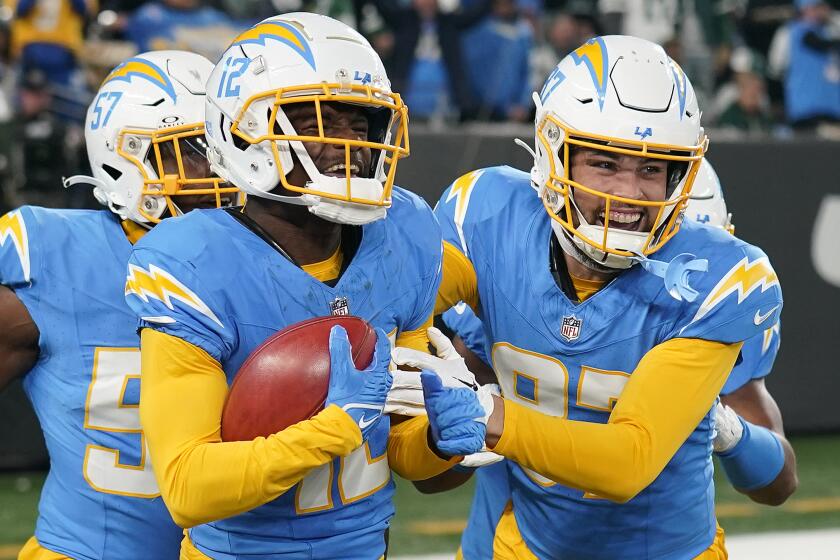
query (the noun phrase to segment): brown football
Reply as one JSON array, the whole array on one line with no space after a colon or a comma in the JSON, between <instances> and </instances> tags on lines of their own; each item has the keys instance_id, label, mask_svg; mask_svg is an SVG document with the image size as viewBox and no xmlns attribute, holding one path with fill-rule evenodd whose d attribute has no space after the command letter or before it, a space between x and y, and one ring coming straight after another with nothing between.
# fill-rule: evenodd
<instances>
[{"instance_id":1,"label":"brown football","mask_svg":"<svg viewBox=\"0 0 840 560\"><path fill-rule=\"evenodd\" d=\"M267 339L251 353L236 374L222 413L221 432L223 441L245 441L275 433L293 424L310 418L323 409L328 391L330 371L329 334L332 327L338 325L346 329L351 346L353 360L357 369L364 369L371 363L376 345L376 334L367 322L355 316L326 316L306 320L284 328Z\"/></svg>"}]
</instances>

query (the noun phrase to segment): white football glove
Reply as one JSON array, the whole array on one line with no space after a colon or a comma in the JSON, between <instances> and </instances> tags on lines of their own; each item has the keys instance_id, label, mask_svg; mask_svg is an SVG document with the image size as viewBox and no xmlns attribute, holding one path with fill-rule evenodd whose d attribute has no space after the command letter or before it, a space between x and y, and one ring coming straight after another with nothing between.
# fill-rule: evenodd
<instances>
[{"instance_id":1,"label":"white football glove","mask_svg":"<svg viewBox=\"0 0 840 560\"><path fill-rule=\"evenodd\" d=\"M465 456L463 460L458 465L468 468L477 468L494 464L504 459L504 457L493 452L489 451L484 451L475 453Z\"/></svg>"},{"instance_id":2,"label":"white football glove","mask_svg":"<svg viewBox=\"0 0 840 560\"><path fill-rule=\"evenodd\" d=\"M441 379L444 387L468 387L474 390L478 388L475 377L467 368L463 358L457 352L449 339L438 329L430 326L427 331L430 342L437 352L437 356L406 347L397 347L392 350L392 359L396 364L434 371Z\"/></svg>"},{"instance_id":3,"label":"white football glove","mask_svg":"<svg viewBox=\"0 0 840 560\"><path fill-rule=\"evenodd\" d=\"M715 453L723 453L735 447L741 439L743 435L743 426L737 413L731 408L718 401L715 407L715 433L713 441L713 448Z\"/></svg>"},{"instance_id":4,"label":"white football glove","mask_svg":"<svg viewBox=\"0 0 840 560\"><path fill-rule=\"evenodd\" d=\"M396 414L406 416L418 416L426 413L425 409L422 386L420 379L420 372L397 370L392 372L393 376L393 383L387 396L384 411L387 414Z\"/></svg>"},{"instance_id":5,"label":"white football glove","mask_svg":"<svg viewBox=\"0 0 840 560\"><path fill-rule=\"evenodd\" d=\"M480 405L484 408L485 414L481 421L486 424L494 408L493 394L499 395L498 386L494 385L478 386L473 373L468 370L464 360L456 350L449 339L438 328L430 327L427 331L431 343L439 356L404 347L397 347L392 350L392 360L399 366L408 366L434 372L441 378L444 387L462 388L466 387L476 390ZM386 401L386 410L400 408L410 411L423 404L422 386L420 382L420 372L401 372L394 375L394 383Z\"/></svg>"},{"instance_id":6,"label":"white football glove","mask_svg":"<svg viewBox=\"0 0 840 560\"><path fill-rule=\"evenodd\" d=\"M418 416L426 413L419 371L408 371L398 370L392 373L394 381L386 401L385 412L407 416ZM438 358L441 362L451 360L460 360L462 368L451 368L455 374L463 377L449 377L440 375L444 386L453 387L473 386L477 387L473 374L467 370L463 360L442 332L433 327L427 330L430 339L438 354ZM392 361L397 365L407 365L413 367L418 367L420 356L429 357L429 354L404 347L397 347L392 350Z\"/></svg>"}]
</instances>

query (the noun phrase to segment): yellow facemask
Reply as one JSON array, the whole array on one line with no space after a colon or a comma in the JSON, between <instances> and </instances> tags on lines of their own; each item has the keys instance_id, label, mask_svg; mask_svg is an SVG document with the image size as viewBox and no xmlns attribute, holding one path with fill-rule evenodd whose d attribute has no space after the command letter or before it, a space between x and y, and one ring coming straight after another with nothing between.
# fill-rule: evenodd
<instances>
[{"instance_id":1,"label":"yellow facemask","mask_svg":"<svg viewBox=\"0 0 840 560\"><path fill-rule=\"evenodd\" d=\"M280 183L287 190L304 194L311 194L327 199L372 206L389 207L391 203L391 193L399 159L409 155L408 117L407 108L399 95L366 85L326 83L322 84L292 86L263 92L248 99L245 103L231 126L230 132L246 144L256 144L267 140L271 142L274 163L279 171ZM332 192L319 189L314 182L307 185L291 184L286 177L291 170L283 160L290 161L280 153L284 142L317 143L344 146L346 189L342 192ZM355 139L326 136L321 104L326 102L334 102L361 106L366 108L387 110L390 116L380 131L369 131L368 139ZM374 199L352 192L351 155L352 148L369 148L372 152L371 175L382 182L383 188L380 195ZM318 127L318 135L286 134L282 129L291 126L282 109L301 103L314 104ZM267 134L255 136L247 132L250 127L246 115L254 103L270 100L270 114ZM378 138L371 138L371 132L380 134Z\"/></svg>"},{"instance_id":2,"label":"yellow facemask","mask_svg":"<svg viewBox=\"0 0 840 560\"><path fill-rule=\"evenodd\" d=\"M558 156L562 163L562 169L558 169L553 157L547 158L550 163L549 174L545 181L546 189L543 194L543 203L550 216L572 235L594 248L607 254L629 257L633 256L632 252L608 246L608 239L610 232L609 220L605 220L602 233L596 237L581 231L580 222L576 227L574 218L577 212L573 196L574 189L602 199L605 203L605 215L609 215L611 206L617 203L647 208L657 208L657 214L653 227L639 247L639 252L644 255L654 253L676 234L679 229L683 210L688 200L694 180L708 146L708 138L704 135L696 146L686 146L652 143L585 133L567 126L549 113L537 126L536 135L544 150L550 153L562 135L563 140ZM572 146L671 162L685 163L687 168L682 178L665 200L660 201L638 200L605 193L572 180L570 176L570 151Z\"/></svg>"},{"instance_id":3,"label":"yellow facemask","mask_svg":"<svg viewBox=\"0 0 840 560\"><path fill-rule=\"evenodd\" d=\"M212 174L205 156L204 123L192 123L154 131L143 129L121 129L117 139L117 152L139 169L143 177L143 187L138 209L139 213L151 222L158 223L161 218L153 216L145 206L150 197L164 197L170 215L175 216L181 213L173 199L179 196L214 196L216 208L223 206L223 198L231 198L240 203L245 199L240 190L225 183L222 179ZM157 173L157 178L149 173L140 158L145 137L151 140L146 158L149 164Z\"/></svg>"}]
</instances>

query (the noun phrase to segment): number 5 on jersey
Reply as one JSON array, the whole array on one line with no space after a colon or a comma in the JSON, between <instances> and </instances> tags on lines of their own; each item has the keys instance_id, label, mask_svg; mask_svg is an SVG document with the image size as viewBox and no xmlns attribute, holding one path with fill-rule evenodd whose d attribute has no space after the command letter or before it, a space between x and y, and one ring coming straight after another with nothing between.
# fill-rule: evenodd
<instances>
[{"instance_id":1,"label":"number 5 on jersey","mask_svg":"<svg viewBox=\"0 0 840 560\"><path fill-rule=\"evenodd\" d=\"M94 354L93 369L85 406L84 429L113 433L139 434L139 464L134 465L121 461L120 450L89 443L86 448L83 466L83 476L90 486L99 492L145 498L155 498L160 494L148 456L148 448L140 426L139 404L126 402L126 396L132 384L140 382L140 351L135 348L96 348ZM130 436L126 439L135 440L137 436Z\"/></svg>"}]
</instances>

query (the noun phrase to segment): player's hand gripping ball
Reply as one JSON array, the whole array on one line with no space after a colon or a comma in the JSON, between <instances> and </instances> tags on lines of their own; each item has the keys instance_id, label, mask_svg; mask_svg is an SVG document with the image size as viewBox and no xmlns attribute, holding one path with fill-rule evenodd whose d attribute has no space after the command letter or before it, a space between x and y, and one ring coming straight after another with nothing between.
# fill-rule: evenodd
<instances>
[{"instance_id":1,"label":"player's hand gripping ball","mask_svg":"<svg viewBox=\"0 0 840 560\"><path fill-rule=\"evenodd\" d=\"M363 372L356 367L351 359L351 345L346 332L338 325L331 330L329 344L331 359L331 367L329 387L326 405L334 404L346 412L359 427L363 440L367 439L381 418L383 413L387 396L393 382L393 378L389 370L391 358L391 344L386 333L381 329L376 329L377 341L372 363Z\"/></svg>"},{"instance_id":2,"label":"player's hand gripping ball","mask_svg":"<svg viewBox=\"0 0 840 560\"><path fill-rule=\"evenodd\" d=\"M260 436L267 436L313 416L325 408L330 382L330 331L336 325L346 330L351 349L350 355L356 370L363 370L371 363L376 345L377 336L372 327L361 318L350 316L327 316L306 320L284 328L270 337L254 350L237 372L222 413L221 432L223 441L248 441Z\"/></svg>"}]
</instances>

